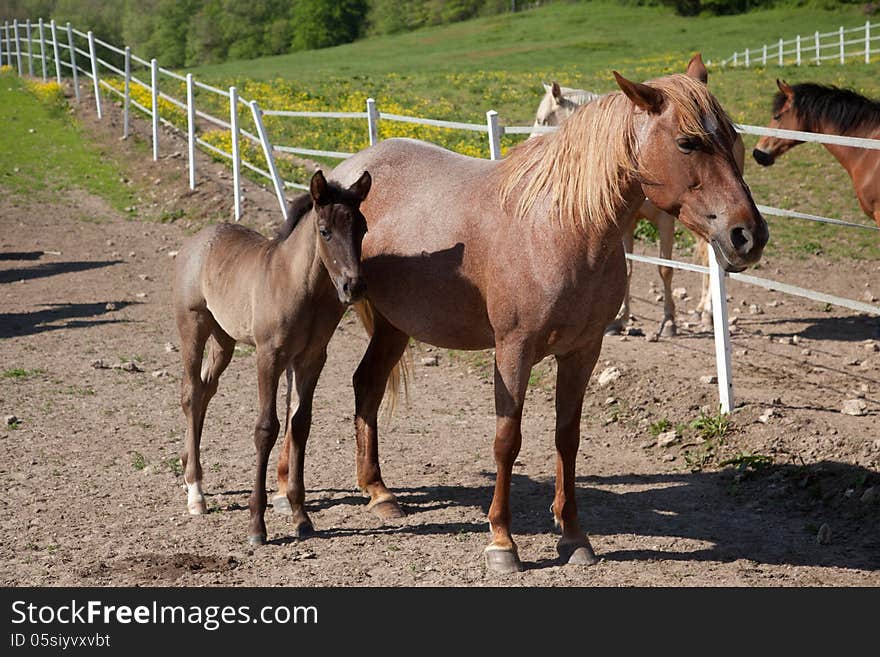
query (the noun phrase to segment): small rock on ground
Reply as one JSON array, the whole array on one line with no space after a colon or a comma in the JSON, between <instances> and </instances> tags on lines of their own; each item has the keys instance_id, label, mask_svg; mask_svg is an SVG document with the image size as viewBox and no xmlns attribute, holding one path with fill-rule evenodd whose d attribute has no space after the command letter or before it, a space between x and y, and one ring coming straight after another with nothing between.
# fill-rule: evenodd
<instances>
[{"instance_id":1,"label":"small rock on ground","mask_svg":"<svg viewBox=\"0 0 880 657\"><path fill-rule=\"evenodd\" d=\"M849 399L844 402L840 413L856 416L862 416L866 414L867 406L863 400L859 399Z\"/></svg>"},{"instance_id":2,"label":"small rock on ground","mask_svg":"<svg viewBox=\"0 0 880 657\"><path fill-rule=\"evenodd\" d=\"M603 387L622 377L622 372L616 367L612 366L604 369L599 375L597 381L599 386Z\"/></svg>"}]
</instances>

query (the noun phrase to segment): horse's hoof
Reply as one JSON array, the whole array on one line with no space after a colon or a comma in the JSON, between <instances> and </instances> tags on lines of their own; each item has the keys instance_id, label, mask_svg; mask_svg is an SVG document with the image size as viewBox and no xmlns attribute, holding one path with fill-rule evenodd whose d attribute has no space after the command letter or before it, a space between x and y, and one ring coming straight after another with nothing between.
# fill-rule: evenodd
<instances>
[{"instance_id":1,"label":"horse's hoof","mask_svg":"<svg viewBox=\"0 0 880 657\"><path fill-rule=\"evenodd\" d=\"M390 500L384 500L368 506L368 508L372 513L383 521L397 519L405 517L405 514L395 499Z\"/></svg>"},{"instance_id":2,"label":"horse's hoof","mask_svg":"<svg viewBox=\"0 0 880 657\"><path fill-rule=\"evenodd\" d=\"M671 338L677 336L677 328L674 323L668 322L662 328L660 332L660 337Z\"/></svg>"},{"instance_id":3,"label":"horse's hoof","mask_svg":"<svg viewBox=\"0 0 880 657\"><path fill-rule=\"evenodd\" d=\"M311 537L316 534L315 530L310 520L306 520L294 525L291 532L292 536L299 539L303 539Z\"/></svg>"},{"instance_id":4,"label":"horse's hoof","mask_svg":"<svg viewBox=\"0 0 880 657\"><path fill-rule=\"evenodd\" d=\"M484 551L486 564L488 571L501 574L506 574L522 572L523 568L522 564L515 549L507 550L508 549L488 548Z\"/></svg>"},{"instance_id":5,"label":"horse's hoof","mask_svg":"<svg viewBox=\"0 0 880 657\"><path fill-rule=\"evenodd\" d=\"M588 566L596 564L599 560L596 556L588 540L584 538L584 542L578 541L565 542L561 540L557 545L557 551L562 561L568 564Z\"/></svg>"},{"instance_id":6,"label":"horse's hoof","mask_svg":"<svg viewBox=\"0 0 880 657\"><path fill-rule=\"evenodd\" d=\"M623 333L624 329L622 325L617 325L613 324L606 327L605 332L605 336L610 336L619 335Z\"/></svg>"},{"instance_id":7,"label":"horse's hoof","mask_svg":"<svg viewBox=\"0 0 880 657\"><path fill-rule=\"evenodd\" d=\"M266 544L266 535L254 535L252 536L248 536L248 544L252 547L258 547L262 546Z\"/></svg>"},{"instance_id":8,"label":"horse's hoof","mask_svg":"<svg viewBox=\"0 0 880 657\"><path fill-rule=\"evenodd\" d=\"M276 495L272 500L272 506L274 511L283 515L291 515L293 514L291 506L286 496L287 495Z\"/></svg>"},{"instance_id":9,"label":"horse's hoof","mask_svg":"<svg viewBox=\"0 0 880 657\"><path fill-rule=\"evenodd\" d=\"M199 501L188 504L188 510L190 515L203 515L207 513L207 506L205 501Z\"/></svg>"}]
</instances>

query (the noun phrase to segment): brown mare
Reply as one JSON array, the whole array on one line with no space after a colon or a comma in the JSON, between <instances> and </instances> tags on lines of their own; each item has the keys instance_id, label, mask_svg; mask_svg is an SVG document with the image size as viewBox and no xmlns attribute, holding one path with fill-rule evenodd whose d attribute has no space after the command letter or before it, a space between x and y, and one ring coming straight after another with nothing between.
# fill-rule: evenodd
<instances>
[{"instance_id":1,"label":"brown mare","mask_svg":"<svg viewBox=\"0 0 880 657\"><path fill-rule=\"evenodd\" d=\"M369 167L377 187L363 206L370 228L363 244L363 265L373 319L371 342L354 376L358 484L370 498L368 507L383 519L402 515L396 499L382 480L378 454L377 417L386 382L411 337L434 346L466 350L495 349L496 483L489 514L491 541L485 552L488 568L505 573L522 568L511 532L510 490L512 466L521 446L521 420L531 367L548 354L558 361L556 410L557 479L552 511L563 532L556 549L568 563L592 564L596 557L579 524L575 500L575 465L584 392L601 348L605 328L619 308L627 281L622 235L646 196L658 207L679 217L687 227L712 244L728 270L739 271L759 259L769 234L731 153L735 137L732 124L705 84L685 75L672 75L642 85L616 76L621 93L612 93L579 109L556 133L525 141L500 162L469 158L421 141L393 138L366 149L340 165L333 174L341 181L353 180L357 172Z\"/></svg>"},{"instance_id":2,"label":"brown mare","mask_svg":"<svg viewBox=\"0 0 880 657\"><path fill-rule=\"evenodd\" d=\"M876 139L880 139L880 102L868 99L850 90L810 83L791 85L777 79L778 91L773 100L772 117L769 127L774 128ZM825 143L825 148L837 159L851 177L860 205L864 212L880 226L880 151ZM771 166L779 156L802 142L778 137L765 136L760 138L753 152L754 159L762 166Z\"/></svg>"},{"instance_id":3,"label":"brown mare","mask_svg":"<svg viewBox=\"0 0 880 657\"><path fill-rule=\"evenodd\" d=\"M256 479L249 503L248 541L255 546L266 541L264 514L266 503L265 480L268 457L279 432L276 404L279 376L292 365L299 405L284 433L297 475L287 489L295 536L308 534L313 529L303 509L304 490L301 486L304 452L310 428L313 394L326 358L326 348L347 305L362 298L365 287L361 273L361 242L368 226L359 208L371 188L371 177L366 171L347 189L326 180L320 170L311 178L310 191L290 203L288 220L273 240L238 224L221 224L207 227L186 242L177 256L173 297L184 368L180 399L187 422L184 480L188 490L187 505L191 514L206 513L199 449L206 407L217 389L218 380L232 358L235 344L239 341L255 346L260 410L254 436L257 455Z\"/></svg>"},{"instance_id":4,"label":"brown mare","mask_svg":"<svg viewBox=\"0 0 880 657\"><path fill-rule=\"evenodd\" d=\"M562 87L554 80L551 85L544 84L545 95L539 105L534 126L558 126L580 106L597 99L599 95L585 90ZM644 218L657 228L659 240L659 257L671 260L675 230L674 217L658 208L647 199L639 209L636 219ZM676 309L672 292L672 280L674 269L660 265L658 269L663 285L664 315L657 332L658 336L672 337L677 334ZM628 283L620 311L608 328L609 333L622 333L631 319L630 306L631 302L629 281L631 280L633 263L627 259ZM699 316L704 327L712 327L712 305L708 274L702 277L701 299L695 311ZM707 83L708 73L702 60L701 53L696 53L687 66L688 74ZM741 136L737 134L733 151L741 173L744 169L745 151ZM707 265L709 255L706 241L696 240L695 255L702 264ZM625 252L632 254L636 222L623 235ZM531 137L542 134L536 130Z\"/></svg>"}]
</instances>

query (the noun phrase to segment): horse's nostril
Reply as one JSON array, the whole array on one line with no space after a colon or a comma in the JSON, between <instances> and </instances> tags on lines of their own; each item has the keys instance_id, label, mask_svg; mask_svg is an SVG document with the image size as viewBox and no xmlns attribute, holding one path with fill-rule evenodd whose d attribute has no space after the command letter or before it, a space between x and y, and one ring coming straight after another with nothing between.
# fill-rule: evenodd
<instances>
[{"instance_id":1,"label":"horse's nostril","mask_svg":"<svg viewBox=\"0 0 880 657\"><path fill-rule=\"evenodd\" d=\"M731 243L735 251L741 255L747 255L751 250L754 243L754 238L751 231L743 227L736 227L731 231L730 236Z\"/></svg>"},{"instance_id":2,"label":"horse's nostril","mask_svg":"<svg viewBox=\"0 0 880 657\"><path fill-rule=\"evenodd\" d=\"M771 154L756 148L753 151L753 157L757 163L763 166L768 166L773 164L774 160L773 156Z\"/></svg>"},{"instance_id":3,"label":"horse's nostril","mask_svg":"<svg viewBox=\"0 0 880 657\"><path fill-rule=\"evenodd\" d=\"M350 294L351 290L351 279L346 278L346 279L343 284L342 288L344 293L349 294Z\"/></svg>"}]
</instances>

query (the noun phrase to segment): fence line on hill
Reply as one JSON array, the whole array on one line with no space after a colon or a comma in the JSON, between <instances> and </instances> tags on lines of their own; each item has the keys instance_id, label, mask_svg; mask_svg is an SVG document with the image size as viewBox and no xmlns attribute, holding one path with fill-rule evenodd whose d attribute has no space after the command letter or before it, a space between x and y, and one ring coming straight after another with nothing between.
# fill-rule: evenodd
<instances>
[{"instance_id":1,"label":"fence line on hill","mask_svg":"<svg viewBox=\"0 0 880 657\"><path fill-rule=\"evenodd\" d=\"M849 59L858 59L871 64L871 55L880 54L880 24L866 21L864 25L848 28L841 26L836 30L823 33L817 31L809 35L798 35L794 38L786 40L781 39L771 44L766 44L754 49L748 48L743 51L738 51L717 63L722 66L741 66L745 67L775 65L779 66L810 64L820 65L822 61L836 60L842 65ZM856 47L848 50L847 45ZM822 55L827 50L830 54Z\"/></svg>"},{"instance_id":2,"label":"fence line on hill","mask_svg":"<svg viewBox=\"0 0 880 657\"><path fill-rule=\"evenodd\" d=\"M44 35L44 21L40 19L35 32L29 19L22 31L20 22L6 23L0 31L0 65L5 54L7 64L23 76L25 72L23 57L27 57L27 75L34 76L33 59L40 60L43 81L49 78L47 44L52 46L52 62L56 79L60 84L63 67L71 72L77 103L81 101L78 79L80 73L92 81L97 117L102 118L101 88L121 98L123 106L123 137L130 136L130 106L134 107L151 118L152 158L159 160L159 124L186 136L189 188L194 189L197 183L195 152L197 146L231 161L233 172L233 211L237 222L242 216L241 171L243 167L270 181L283 216L287 218L286 188L307 190L307 185L282 179L273 155L278 152L346 160L354 153L272 144L263 121L264 116L335 119L365 119L370 146L379 142L379 121L394 121L487 134L489 158L501 160L501 136L551 131L555 129L531 126L502 126L495 110L486 111L486 124L440 120L381 112L372 98L367 99L364 112L302 111L280 109L262 109L256 101L242 98L234 85L224 90L159 66L156 59L146 60L134 55L128 46L122 49L95 38L92 32L81 32L66 23L67 44L58 40L59 27L50 20L51 42ZM857 312L880 315L880 306L873 305L750 275L725 273L716 258L710 258L709 267L627 253L630 260L709 274L712 295L715 349L720 408L725 414L734 408L726 282L728 277L748 284L846 308ZM743 134L776 136L820 143L841 144L859 148L880 149L880 140L874 140L740 125L735 128ZM228 99L230 118L229 122L195 108L194 94L195 87ZM767 206L757 206L765 214L871 230L878 227ZM196 135L196 116L230 132L231 153L211 144ZM186 113L186 132L160 115L159 99L165 100ZM268 171L241 157L240 139L246 139L261 147ZM186 84L186 101L180 100L158 90L160 74ZM121 69L96 56L97 44L123 57L124 65ZM239 119L240 106L248 108L258 134L241 129ZM131 93L132 83L150 92L151 106L147 107L134 100ZM101 78L101 66L123 79L122 91ZM150 84L130 74L132 62L150 70ZM75 36L87 42L88 52L75 46ZM21 32L26 34L27 51L23 50ZM38 39L39 53L35 52L34 36ZM88 60L88 69L80 66Z\"/></svg>"}]
</instances>

